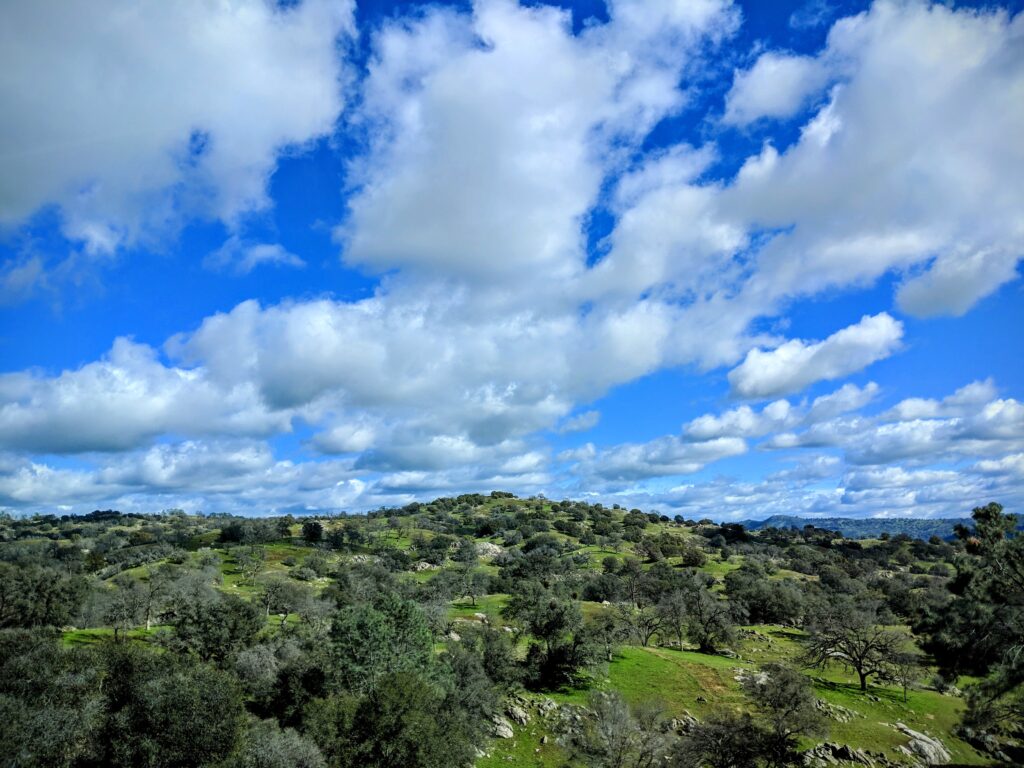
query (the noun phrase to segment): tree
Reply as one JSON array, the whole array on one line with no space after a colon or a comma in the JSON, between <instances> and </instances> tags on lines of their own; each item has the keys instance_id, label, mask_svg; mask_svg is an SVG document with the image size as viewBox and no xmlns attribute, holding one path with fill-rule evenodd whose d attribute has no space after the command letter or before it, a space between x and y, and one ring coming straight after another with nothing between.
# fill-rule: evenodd
<instances>
[{"instance_id":1,"label":"tree","mask_svg":"<svg viewBox=\"0 0 1024 768\"><path fill-rule=\"evenodd\" d=\"M286 614L296 612L311 596L309 588L281 575L273 574L261 580L259 598L264 608L265 615L268 616L272 613L282 613Z\"/></svg>"},{"instance_id":2,"label":"tree","mask_svg":"<svg viewBox=\"0 0 1024 768\"><path fill-rule=\"evenodd\" d=\"M104 622L113 628L115 642L120 641L120 632L125 632L137 626L143 620L146 600L144 590L134 578L128 577L119 580L116 586L109 595L104 613Z\"/></svg>"},{"instance_id":3,"label":"tree","mask_svg":"<svg viewBox=\"0 0 1024 768\"><path fill-rule=\"evenodd\" d=\"M242 729L244 713L241 695L232 675L195 660L142 650L126 644L108 648L103 660L106 720L100 741L104 753L96 764L118 768L187 768L191 766L216 764L233 753Z\"/></svg>"},{"instance_id":4,"label":"tree","mask_svg":"<svg viewBox=\"0 0 1024 768\"><path fill-rule=\"evenodd\" d=\"M473 747L464 713L450 702L443 692L411 669L387 673L361 698L335 697L320 704L312 714L311 728L332 765L372 768L444 768L472 763Z\"/></svg>"},{"instance_id":5,"label":"tree","mask_svg":"<svg viewBox=\"0 0 1024 768\"><path fill-rule=\"evenodd\" d=\"M631 637L643 647L647 647L654 636L661 629L663 621L660 611L654 606L645 604L641 608L627 602L615 606L615 613L622 626L626 627Z\"/></svg>"},{"instance_id":6,"label":"tree","mask_svg":"<svg viewBox=\"0 0 1024 768\"><path fill-rule=\"evenodd\" d=\"M489 576L485 572L474 570L464 570L459 581L462 597L468 597L471 601L472 606L476 606L478 596L486 593L490 582Z\"/></svg>"},{"instance_id":7,"label":"tree","mask_svg":"<svg viewBox=\"0 0 1024 768\"><path fill-rule=\"evenodd\" d=\"M672 768L756 768L762 755L762 733L749 713L739 714L731 713L717 713L691 728L686 737L681 740L671 754L666 764Z\"/></svg>"},{"instance_id":8,"label":"tree","mask_svg":"<svg viewBox=\"0 0 1024 768\"><path fill-rule=\"evenodd\" d=\"M153 621L160 616L169 598L173 584L180 574L180 567L166 564L149 571L143 585L143 612L146 629L151 629Z\"/></svg>"},{"instance_id":9,"label":"tree","mask_svg":"<svg viewBox=\"0 0 1024 768\"><path fill-rule=\"evenodd\" d=\"M100 747L98 736L104 710L100 676L96 672L91 649L60 647L59 634L49 630L6 629L0 633L0 754L4 765L32 768L66 768L95 761Z\"/></svg>"},{"instance_id":10,"label":"tree","mask_svg":"<svg viewBox=\"0 0 1024 768\"><path fill-rule=\"evenodd\" d=\"M602 656L609 662L613 661L615 651L622 640L626 631L615 612L611 610L602 610L586 628L594 644L602 650Z\"/></svg>"},{"instance_id":11,"label":"tree","mask_svg":"<svg viewBox=\"0 0 1024 768\"><path fill-rule=\"evenodd\" d=\"M569 745L575 753L584 759L586 765L601 768L649 768L663 763L671 748L672 738L663 726L665 716L659 707L649 706L631 710L621 695L616 692L595 692L590 696L580 728L569 734Z\"/></svg>"},{"instance_id":12,"label":"tree","mask_svg":"<svg viewBox=\"0 0 1024 768\"><path fill-rule=\"evenodd\" d=\"M236 549L235 553L236 561L240 570L246 579L254 586L257 578L262 571L266 558L266 554L265 550L262 546L255 545Z\"/></svg>"},{"instance_id":13,"label":"tree","mask_svg":"<svg viewBox=\"0 0 1024 768\"><path fill-rule=\"evenodd\" d=\"M523 623L529 632L544 643L550 652L553 645L569 634L576 632L582 625L582 615L579 608L574 602L560 598L549 592L535 582L526 582L521 590L512 596L502 612L506 617Z\"/></svg>"},{"instance_id":14,"label":"tree","mask_svg":"<svg viewBox=\"0 0 1024 768\"><path fill-rule=\"evenodd\" d=\"M809 627L810 637L805 650L804 660L807 666L823 668L831 662L838 662L855 672L858 676L861 690L866 692L868 679L872 676L884 674L890 670L894 656L899 652L904 641L904 637L879 625L877 620L876 607L861 601L846 600L831 606L820 614Z\"/></svg>"},{"instance_id":15,"label":"tree","mask_svg":"<svg viewBox=\"0 0 1024 768\"><path fill-rule=\"evenodd\" d=\"M802 756L798 750L798 737L824 734L824 719L816 705L816 698L808 678L800 672L782 664L771 663L763 665L758 673L746 676L742 684L744 691L756 708L763 731L761 738L761 752L769 766L802 765Z\"/></svg>"},{"instance_id":16,"label":"tree","mask_svg":"<svg viewBox=\"0 0 1024 768\"><path fill-rule=\"evenodd\" d=\"M907 702L907 690L920 676L925 668L921 655L910 651L901 651L894 654L891 660L888 676L901 687L903 695L903 701Z\"/></svg>"},{"instance_id":17,"label":"tree","mask_svg":"<svg viewBox=\"0 0 1024 768\"><path fill-rule=\"evenodd\" d=\"M303 539L308 543L313 544L318 544L323 540L324 532L323 526L319 521L313 520L308 520L303 522L301 530Z\"/></svg>"},{"instance_id":18,"label":"tree","mask_svg":"<svg viewBox=\"0 0 1024 768\"><path fill-rule=\"evenodd\" d=\"M974 728L992 729L1024 720L1024 566L1024 537L1018 529L1018 516L1003 513L1001 504L991 503L972 511L974 527L959 526L956 533L966 550L956 560L957 576L950 582L951 600L923 613L914 628L925 635L924 650L934 656L944 674L950 677L966 673L986 678L967 691L968 706L964 722Z\"/></svg>"},{"instance_id":19,"label":"tree","mask_svg":"<svg viewBox=\"0 0 1024 768\"><path fill-rule=\"evenodd\" d=\"M236 756L224 768L325 768L326 764L323 755L317 746L290 728L281 729L274 720L264 720L251 726L242 740L243 745Z\"/></svg>"},{"instance_id":20,"label":"tree","mask_svg":"<svg viewBox=\"0 0 1024 768\"><path fill-rule=\"evenodd\" d=\"M686 633L689 616L686 594L681 590L673 590L662 597L658 604L657 609L663 627L675 637L680 651L683 647L683 639Z\"/></svg>"},{"instance_id":21,"label":"tree","mask_svg":"<svg viewBox=\"0 0 1024 768\"><path fill-rule=\"evenodd\" d=\"M377 596L373 604L361 603L343 608L336 616L330 632L334 682L339 690L362 691L373 687L378 679L389 673L428 668L433 659L433 640L425 617L417 605L392 593L385 593Z\"/></svg>"},{"instance_id":22,"label":"tree","mask_svg":"<svg viewBox=\"0 0 1024 768\"><path fill-rule=\"evenodd\" d=\"M65 576L51 569L34 565L18 566L5 562L0 562L0 628L21 627L61 626L68 623L82 604L88 591L87 581L79 576Z\"/></svg>"},{"instance_id":23,"label":"tree","mask_svg":"<svg viewBox=\"0 0 1024 768\"><path fill-rule=\"evenodd\" d=\"M686 594L687 626L687 635L692 642L696 643L701 653L712 653L724 643L731 641L734 635L734 626L732 610L726 601L717 597L706 587L694 581Z\"/></svg>"},{"instance_id":24,"label":"tree","mask_svg":"<svg viewBox=\"0 0 1024 768\"><path fill-rule=\"evenodd\" d=\"M477 547L472 538L465 538L460 540L453 556L453 560L457 563L463 566L468 570L473 568L478 562L478 552Z\"/></svg>"},{"instance_id":25,"label":"tree","mask_svg":"<svg viewBox=\"0 0 1024 768\"><path fill-rule=\"evenodd\" d=\"M260 607L231 594L226 594L216 598L183 602L178 608L173 620L174 632L163 641L172 649L195 654L204 661L224 662L240 650L252 644L255 637L265 624L264 614Z\"/></svg>"}]
</instances>

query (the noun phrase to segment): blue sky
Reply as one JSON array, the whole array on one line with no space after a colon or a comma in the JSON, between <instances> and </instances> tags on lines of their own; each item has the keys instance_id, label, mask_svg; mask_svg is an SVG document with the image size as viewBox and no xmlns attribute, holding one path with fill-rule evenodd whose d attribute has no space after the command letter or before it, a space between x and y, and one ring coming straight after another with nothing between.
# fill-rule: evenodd
<instances>
[{"instance_id":1,"label":"blue sky","mask_svg":"<svg viewBox=\"0 0 1024 768\"><path fill-rule=\"evenodd\" d=\"M958 516L991 499L1015 509L1024 498L1024 286L1019 276L1024 247L1024 22L1020 3L819 2L733 3L722 0L435 4L337 1L139 4L126 13L112 2L10 4L1 10L0 245L0 507L18 512L185 509L250 513L361 510L453 493L497 489L599 500L697 517L756 518L773 514Z\"/></svg>"}]
</instances>

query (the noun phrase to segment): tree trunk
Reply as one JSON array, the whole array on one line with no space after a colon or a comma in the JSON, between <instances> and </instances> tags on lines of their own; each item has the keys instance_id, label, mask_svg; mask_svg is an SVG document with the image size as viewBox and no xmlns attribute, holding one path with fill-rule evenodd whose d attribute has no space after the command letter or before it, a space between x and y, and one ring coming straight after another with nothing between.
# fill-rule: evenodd
<instances>
[{"instance_id":1,"label":"tree trunk","mask_svg":"<svg viewBox=\"0 0 1024 768\"><path fill-rule=\"evenodd\" d=\"M860 681L860 690L866 692L867 690L867 682L868 674L863 672L858 672L859 677Z\"/></svg>"}]
</instances>

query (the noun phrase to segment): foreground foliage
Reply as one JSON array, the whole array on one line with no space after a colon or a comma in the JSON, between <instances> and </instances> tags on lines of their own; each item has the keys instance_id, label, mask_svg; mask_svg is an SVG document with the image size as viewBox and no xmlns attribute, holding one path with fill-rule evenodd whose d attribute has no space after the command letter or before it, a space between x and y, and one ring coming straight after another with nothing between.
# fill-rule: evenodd
<instances>
[{"instance_id":1,"label":"foreground foliage","mask_svg":"<svg viewBox=\"0 0 1024 768\"><path fill-rule=\"evenodd\" d=\"M931 737L912 729L932 727L958 761L978 763L1021 759L1024 628L1024 548L1015 519L996 504L980 507L952 541L903 535L855 541L816 527L757 530L590 504L493 494L450 498L359 516L310 519L197 517L174 511L152 516L99 512L83 517L0 518L0 754L9 766L190 766L245 767L549 765L729 767L803 765L813 745L841 738L844 749L875 749L873 760L910 763Z\"/></svg>"}]
</instances>

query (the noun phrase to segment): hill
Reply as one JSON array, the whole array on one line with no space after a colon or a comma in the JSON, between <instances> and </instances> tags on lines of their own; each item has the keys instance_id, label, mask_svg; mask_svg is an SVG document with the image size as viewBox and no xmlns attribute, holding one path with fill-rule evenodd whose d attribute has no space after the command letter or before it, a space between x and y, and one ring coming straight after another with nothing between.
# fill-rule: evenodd
<instances>
[{"instance_id":1,"label":"hill","mask_svg":"<svg viewBox=\"0 0 1024 768\"><path fill-rule=\"evenodd\" d=\"M795 528L800 529L808 525L841 533L844 537L854 539L874 539L885 533L894 536L904 534L916 539L929 540L933 535L945 540L952 540L955 536L955 527L959 525L974 526L970 518L925 519L919 518L855 518L833 517L802 517L786 515L775 515L763 520L747 520L740 523L749 530L760 530L768 527L783 529Z\"/></svg>"},{"instance_id":2,"label":"hill","mask_svg":"<svg viewBox=\"0 0 1024 768\"><path fill-rule=\"evenodd\" d=\"M957 690L983 679L1005 639L994 633L984 656L949 644L946 618L988 616L985 592L973 591L967 613L950 590L953 560L975 557L963 543L905 538L854 542L817 527L742 526L683 520L641 510L496 493L463 495L355 516L254 518L168 514L0 518L0 701L10 702L0 753L18 749L41 765L142 764L142 749L175 756L172 765L251 766L267 750L285 756L281 765L515 768L618 765L725 766L701 746L710 743L775 754L773 765L836 765L851 760L886 768L922 766L933 757L965 765L996 765L1005 754L1020 757L1021 726L1014 718L990 732L959 728L972 703ZM828 633L858 632L876 644L868 665L843 657ZM58 760L51 740L37 722L67 721L66 758ZM1000 592L1001 610L1020 611L1017 592ZM619 747L632 757L608 763ZM180 733L199 733L195 743L178 738ZM201 746L209 759L189 762ZM762 754L743 765L768 765Z\"/></svg>"}]
</instances>

